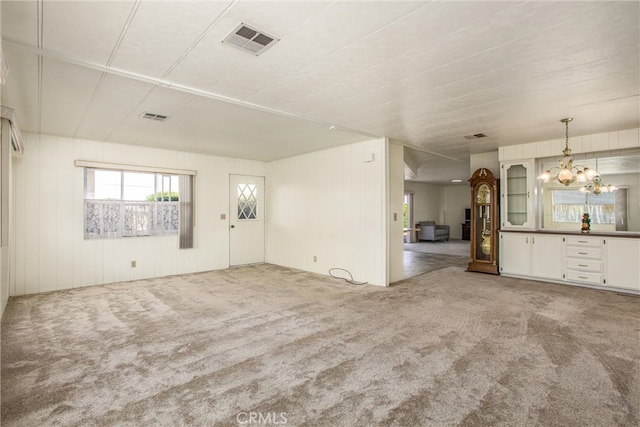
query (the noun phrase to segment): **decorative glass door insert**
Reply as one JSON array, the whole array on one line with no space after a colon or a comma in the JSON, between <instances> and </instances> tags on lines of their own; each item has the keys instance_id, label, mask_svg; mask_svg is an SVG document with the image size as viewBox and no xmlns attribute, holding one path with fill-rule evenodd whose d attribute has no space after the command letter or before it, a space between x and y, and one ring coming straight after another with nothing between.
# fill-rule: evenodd
<instances>
[{"instance_id":1,"label":"decorative glass door insert","mask_svg":"<svg viewBox=\"0 0 640 427\"><path fill-rule=\"evenodd\" d=\"M258 210L257 201L257 185L253 184L237 183L237 204L238 208L237 217L240 220L255 220L257 217L257 208Z\"/></svg>"}]
</instances>

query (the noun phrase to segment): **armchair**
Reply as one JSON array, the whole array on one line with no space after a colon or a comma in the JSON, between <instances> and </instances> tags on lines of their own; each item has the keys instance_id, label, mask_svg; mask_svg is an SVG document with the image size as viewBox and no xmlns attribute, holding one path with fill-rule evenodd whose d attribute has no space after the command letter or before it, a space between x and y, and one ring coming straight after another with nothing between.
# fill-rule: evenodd
<instances>
[{"instance_id":1,"label":"armchair","mask_svg":"<svg viewBox=\"0 0 640 427\"><path fill-rule=\"evenodd\" d=\"M445 240L449 240L450 225L438 225L433 221L423 221L416 225L420 230L418 233L418 241L424 240L428 241Z\"/></svg>"}]
</instances>

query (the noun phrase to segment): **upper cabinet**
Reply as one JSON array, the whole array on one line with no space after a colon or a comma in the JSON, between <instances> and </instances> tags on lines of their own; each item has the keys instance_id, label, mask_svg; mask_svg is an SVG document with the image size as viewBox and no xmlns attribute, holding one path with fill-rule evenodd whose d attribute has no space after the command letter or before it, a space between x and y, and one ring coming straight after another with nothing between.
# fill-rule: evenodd
<instances>
[{"instance_id":1,"label":"upper cabinet","mask_svg":"<svg viewBox=\"0 0 640 427\"><path fill-rule=\"evenodd\" d=\"M501 164L501 229L534 229L534 207L532 190L534 186L533 180L535 163L533 159L515 162L505 162Z\"/></svg>"}]
</instances>

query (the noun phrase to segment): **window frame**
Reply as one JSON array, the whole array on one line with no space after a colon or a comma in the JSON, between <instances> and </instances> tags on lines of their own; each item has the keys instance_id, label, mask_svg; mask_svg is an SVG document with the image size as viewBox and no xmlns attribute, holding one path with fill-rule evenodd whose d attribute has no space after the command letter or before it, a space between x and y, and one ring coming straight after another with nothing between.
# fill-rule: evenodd
<instances>
[{"instance_id":1,"label":"window frame","mask_svg":"<svg viewBox=\"0 0 640 427\"><path fill-rule=\"evenodd\" d=\"M147 237L153 236L180 235L180 175L174 173L108 168L90 167L84 167L84 209L83 220L85 240L112 238ZM152 194L143 199L133 199L125 197L127 185L127 174L144 174L152 176L149 181L153 183ZM119 174L119 198L96 198L97 188L96 172L107 171ZM168 182L168 198L164 196L164 182ZM169 227L162 227L158 224L167 225L166 214L169 214ZM107 219L106 208L114 215ZM172 200L172 193L178 193L177 200ZM162 194L158 194L158 186L160 182ZM106 230L105 220L109 225ZM89 181L93 181L93 189ZM154 200L148 200L152 195ZM146 225L141 229L141 223ZM89 218L93 219L91 224ZM93 178L90 177L93 172Z\"/></svg>"}]
</instances>

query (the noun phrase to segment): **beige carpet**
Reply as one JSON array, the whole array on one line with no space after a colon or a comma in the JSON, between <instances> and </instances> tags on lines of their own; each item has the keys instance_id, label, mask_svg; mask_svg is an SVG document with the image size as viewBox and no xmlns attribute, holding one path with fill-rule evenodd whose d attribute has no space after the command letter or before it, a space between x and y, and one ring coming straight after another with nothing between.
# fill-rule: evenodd
<instances>
[{"instance_id":1,"label":"beige carpet","mask_svg":"<svg viewBox=\"0 0 640 427\"><path fill-rule=\"evenodd\" d=\"M426 253L410 251L403 251L403 264L404 268L403 277L405 279L439 269L449 267L462 267L466 269L468 266L469 260L469 256L459 256L431 253Z\"/></svg>"},{"instance_id":2,"label":"beige carpet","mask_svg":"<svg viewBox=\"0 0 640 427\"><path fill-rule=\"evenodd\" d=\"M350 285L323 276L266 265L192 275L72 290L10 299L2 324L2 426L193 426L247 425L250 418L288 426L527 426L637 426L640 420L640 326L639 299L614 293L465 272L455 267L437 270L386 288Z\"/></svg>"}]
</instances>

